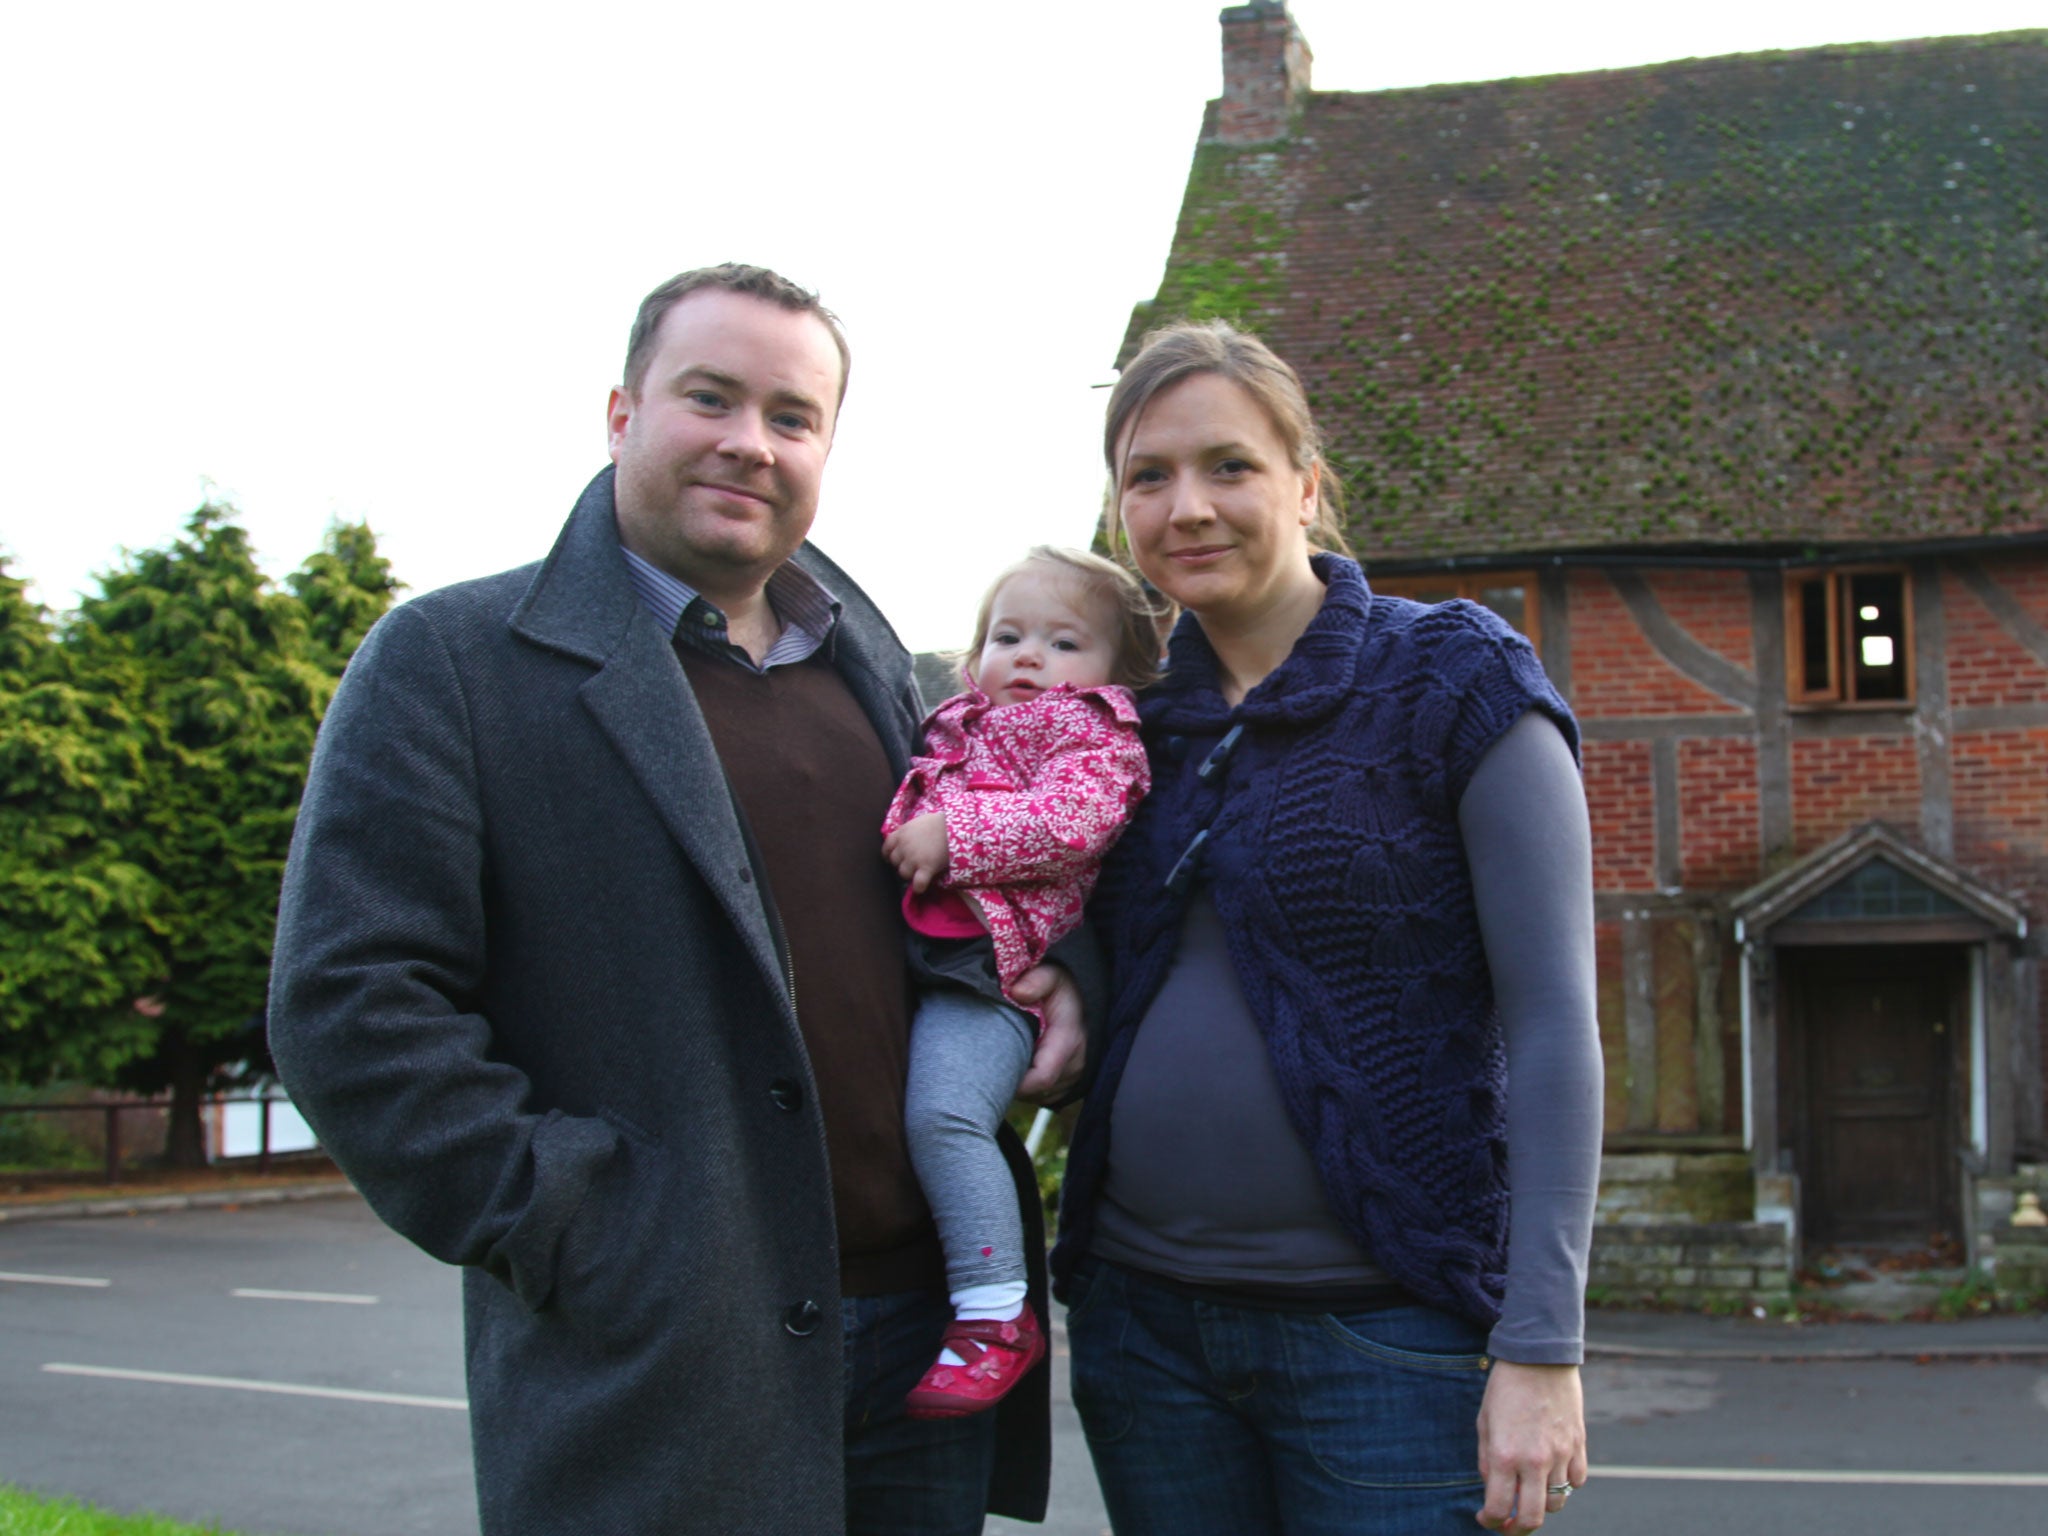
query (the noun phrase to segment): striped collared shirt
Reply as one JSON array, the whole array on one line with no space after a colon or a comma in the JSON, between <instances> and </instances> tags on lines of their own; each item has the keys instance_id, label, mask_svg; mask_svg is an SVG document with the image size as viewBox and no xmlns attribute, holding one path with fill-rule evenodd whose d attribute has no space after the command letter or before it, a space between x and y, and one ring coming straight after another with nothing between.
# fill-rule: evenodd
<instances>
[{"instance_id":1,"label":"striped collared shirt","mask_svg":"<svg viewBox=\"0 0 2048 1536\"><path fill-rule=\"evenodd\" d=\"M729 639L726 615L695 589L621 545L635 592L662 632L759 672L804 661L828 644L838 621L841 605L814 577L787 561L768 578L764 592L784 628L758 667L748 653Z\"/></svg>"}]
</instances>

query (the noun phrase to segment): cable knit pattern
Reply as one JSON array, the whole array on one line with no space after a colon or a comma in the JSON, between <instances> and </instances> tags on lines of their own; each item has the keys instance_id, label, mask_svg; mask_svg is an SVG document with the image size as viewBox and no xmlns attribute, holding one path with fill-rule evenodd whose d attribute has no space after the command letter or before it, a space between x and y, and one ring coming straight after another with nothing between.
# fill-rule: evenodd
<instances>
[{"instance_id":1,"label":"cable knit pattern","mask_svg":"<svg viewBox=\"0 0 2048 1536\"><path fill-rule=\"evenodd\" d=\"M1328 589L1324 604L1285 662L1233 709L1219 693L1217 659L1191 615L1173 633L1168 675L1139 702L1156 787L1106 868L1093 909L1112 963L1112 1005L1099 1068L1070 1151L1055 1272L1063 1279L1086 1248L1107 1159L1114 1094L1137 1027L1167 974L1182 927L1188 887L1170 891L1167 879L1199 831L1208 830L1198 873L1209 880L1243 994L1262 1031L1292 1124L1312 1153L1336 1218L1397 1281L1420 1299L1489 1326L1498 1316L1506 1266L1505 1055L1457 821L1458 800L1488 747L1532 706L1555 718L1577 754L1577 726L1525 640L1489 611L1464 601L1431 606L1372 594L1355 562L1318 553L1314 567ZM1234 726L1244 730L1226 762L1203 782L1204 764Z\"/></svg>"},{"instance_id":2,"label":"cable knit pattern","mask_svg":"<svg viewBox=\"0 0 2048 1536\"><path fill-rule=\"evenodd\" d=\"M1102 861L1151 785L1130 691L1118 686L1077 689L1065 683L1028 702L998 706L977 688L948 700L927 718L923 751L914 758L882 825L884 837L918 815L942 811L947 816L948 866L942 885L975 898L994 944L998 977L1005 991L1079 923Z\"/></svg>"}]
</instances>

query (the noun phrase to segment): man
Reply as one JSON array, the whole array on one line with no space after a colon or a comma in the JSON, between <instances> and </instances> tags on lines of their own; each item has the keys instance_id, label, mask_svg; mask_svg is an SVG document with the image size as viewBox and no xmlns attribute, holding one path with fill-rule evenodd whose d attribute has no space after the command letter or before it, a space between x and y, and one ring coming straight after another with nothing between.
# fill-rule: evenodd
<instances>
[{"instance_id":1,"label":"man","mask_svg":"<svg viewBox=\"0 0 2048 1536\"><path fill-rule=\"evenodd\" d=\"M1042 1518L1047 1430L1043 1374L1015 1413L933 1423L905 1419L901 1399L934 1356L946 1316L935 1237L909 1167L901 1124L911 982L879 826L919 721L907 654L855 584L806 542L847 373L838 324L812 295L763 269L726 266L679 275L644 301L609 409L611 467L590 483L545 563L430 594L396 609L366 639L325 718L284 883L270 1016L276 1060L295 1101L383 1219L464 1274L470 1401L480 1507L485 1533L978 1532L984 1507ZM1048 1031L1026 1089L1051 1090L1079 1069L1075 986L1047 967Z\"/></svg>"}]
</instances>

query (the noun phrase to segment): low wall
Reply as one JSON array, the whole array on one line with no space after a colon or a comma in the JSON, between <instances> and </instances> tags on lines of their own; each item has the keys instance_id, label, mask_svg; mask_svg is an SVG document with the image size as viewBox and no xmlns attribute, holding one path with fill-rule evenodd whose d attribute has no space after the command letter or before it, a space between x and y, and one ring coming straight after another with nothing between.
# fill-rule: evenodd
<instances>
[{"instance_id":1,"label":"low wall","mask_svg":"<svg viewBox=\"0 0 2048 1536\"><path fill-rule=\"evenodd\" d=\"M1717 1223L1748 1221L1754 1217L1755 1181L1749 1157L1742 1152L1609 1152L1602 1157L1595 1221L1606 1224L1683 1221Z\"/></svg>"},{"instance_id":2,"label":"low wall","mask_svg":"<svg viewBox=\"0 0 2048 1536\"><path fill-rule=\"evenodd\" d=\"M1997 1292L2023 1301L2040 1301L2048 1298L2048 1228L2008 1226L1983 1233L1980 1239L1985 1263Z\"/></svg>"},{"instance_id":3,"label":"low wall","mask_svg":"<svg viewBox=\"0 0 2048 1536\"><path fill-rule=\"evenodd\" d=\"M1630 1221L1598 1224L1594 1229L1588 1291L1598 1301L1668 1303L1692 1306L1775 1305L1790 1300L1792 1269L1789 1231L1781 1225L1749 1221L1693 1222Z\"/></svg>"},{"instance_id":4,"label":"low wall","mask_svg":"<svg viewBox=\"0 0 2048 1536\"><path fill-rule=\"evenodd\" d=\"M1989 1276L1998 1294L2031 1303L2048 1295L2048 1227L2012 1224L2013 1217L2024 1209L2024 1197L2032 1194L2034 1206L2048 1206L2048 1165L2021 1162L2010 1176L1976 1178L1971 1192L1975 1218L1972 1228L1970 1251L1971 1262Z\"/></svg>"},{"instance_id":5,"label":"low wall","mask_svg":"<svg viewBox=\"0 0 2048 1536\"><path fill-rule=\"evenodd\" d=\"M1652 1302L1691 1306L1745 1306L1783 1303L1791 1294L1793 1232L1787 1223L1758 1220L1757 1183L1749 1157L1740 1151L1609 1151L1602 1159L1588 1289L1595 1300L1635 1303Z\"/></svg>"}]
</instances>

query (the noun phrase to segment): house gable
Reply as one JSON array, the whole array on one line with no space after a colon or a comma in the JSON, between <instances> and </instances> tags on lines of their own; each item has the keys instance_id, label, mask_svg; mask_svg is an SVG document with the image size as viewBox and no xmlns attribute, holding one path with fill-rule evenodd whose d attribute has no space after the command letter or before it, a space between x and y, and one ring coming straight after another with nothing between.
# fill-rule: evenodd
<instances>
[{"instance_id":1,"label":"house gable","mask_svg":"<svg viewBox=\"0 0 2048 1536\"><path fill-rule=\"evenodd\" d=\"M2025 938L2029 925L2016 903L1963 870L1918 849L1881 824L1871 823L1829 844L1733 899L1737 943L1779 936L1798 925L1852 928L1859 924L1971 925L1974 937Z\"/></svg>"}]
</instances>

